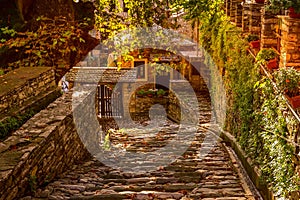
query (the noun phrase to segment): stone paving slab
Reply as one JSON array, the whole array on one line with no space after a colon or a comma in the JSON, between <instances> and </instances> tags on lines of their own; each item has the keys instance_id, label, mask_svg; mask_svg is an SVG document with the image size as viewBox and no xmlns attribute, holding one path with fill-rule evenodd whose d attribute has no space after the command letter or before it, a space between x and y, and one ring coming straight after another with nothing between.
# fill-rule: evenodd
<instances>
[{"instance_id":1,"label":"stone paving slab","mask_svg":"<svg viewBox=\"0 0 300 200\"><path fill-rule=\"evenodd\" d=\"M209 120L211 116L205 114L206 118L201 117L201 123L193 141L185 153L178 158L172 163L167 166L162 166L148 172L126 172L106 166L96 159L89 160L81 164L76 165L69 171L65 172L61 177L42 188L38 188L35 192L30 193L22 200L51 199L96 199L115 200L119 199L150 200L193 200L200 199L209 200L213 199L228 200L258 199L249 190L232 161L230 155L219 138L214 146L208 142L203 142L205 137L209 135L216 137L213 132L207 130ZM172 127L176 129L176 125L169 122L164 125L165 131L160 135L159 140L167 141L172 133ZM139 148L144 148L140 144L144 138L129 138L128 142L137 152ZM149 144L145 146L145 151L150 151L159 147L154 142L159 137L155 136L147 140ZM121 135L117 133L111 135L112 143L116 145L125 141L124 135ZM205 157L199 157L201 147L211 149Z\"/></svg>"}]
</instances>

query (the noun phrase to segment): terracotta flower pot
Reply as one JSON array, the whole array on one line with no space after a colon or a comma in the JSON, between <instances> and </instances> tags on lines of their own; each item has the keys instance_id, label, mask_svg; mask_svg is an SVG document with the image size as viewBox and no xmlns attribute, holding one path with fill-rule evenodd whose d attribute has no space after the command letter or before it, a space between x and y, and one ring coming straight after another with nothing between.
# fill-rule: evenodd
<instances>
[{"instance_id":1,"label":"terracotta flower pot","mask_svg":"<svg viewBox=\"0 0 300 200\"><path fill-rule=\"evenodd\" d=\"M256 3L264 3L264 0L255 0Z\"/></svg>"},{"instance_id":2,"label":"terracotta flower pot","mask_svg":"<svg viewBox=\"0 0 300 200\"><path fill-rule=\"evenodd\" d=\"M290 8L289 9L289 17L292 18L300 18L300 13L295 13L295 11L293 7L292 7Z\"/></svg>"},{"instance_id":3,"label":"terracotta flower pot","mask_svg":"<svg viewBox=\"0 0 300 200\"><path fill-rule=\"evenodd\" d=\"M267 65L268 69L272 69L270 70L274 69L277 69L278 68L277 61L276 59L272 59L270 60L269 60Z\"/></svg>"},{"instance_id":4,"label":"terracotta flower pot","mask_svg":"<svg viewBox=\"0 0 300 200\"><path fill-rule=\"evenodd\" d=\"M286 97L289 101L291 105L294 109L296 109L300 107L300 96L290 97L286 95Z\"/></svg>"},{"instance_id":5,"label":"terracotta flower pot","mask_svg":"<svg viewBox=\"0 0 300 200\"><path fill-rule=\"evenodd\" d=\"M253 48L259 48L260 46L260 41L258 40L256 41L252 41L250 42L250 46Z\"/></svg>"}]
</instances>

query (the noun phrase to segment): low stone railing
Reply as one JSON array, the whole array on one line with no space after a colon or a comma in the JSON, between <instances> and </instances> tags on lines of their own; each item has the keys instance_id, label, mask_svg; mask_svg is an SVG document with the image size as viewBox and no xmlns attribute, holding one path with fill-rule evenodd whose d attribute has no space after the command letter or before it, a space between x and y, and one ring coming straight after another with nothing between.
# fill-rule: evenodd
<instances>
[{"instance_id":1,"label":"low stone railing","mask_svg":"<svg viewBox=\"0 0 300 200\"><path fill-rule=\"evenodd\" d=\"M28 121L17 131L4 141L0 143L0 200L8 200L20 197L29 191L34 192L36 188L52 180L58 175L62 173L76 162L85 159L89 154L82 143L78 135L73 121L71 93L67 93L48 106L48 107L37 114Z\"/></svg>"},{"instance_id":2,"label":"low stone railing","mask_svg":"<svg viewBox=\"0 0 300 200\"><path fill-rule=\"evenodd\" d=\"M7 87L11 84L15 85L15 87L9 89L9 91L0 93L0 113L6 112L12 108L19 108L25 105L23 104L33 97L37 96L51 88L56 86L55 79L54 71L49 67L42 67L38 68L39 72L35 77L29 78L25 74L24 77L17 76L14 74L20 74L24 73L23 68L18 69L7 74L2 77L0 81L3 87ZM27 71L30 72L30 68L27 69ZM26 81L21 81L24 80Z\"/></svg>"}]
</instances>

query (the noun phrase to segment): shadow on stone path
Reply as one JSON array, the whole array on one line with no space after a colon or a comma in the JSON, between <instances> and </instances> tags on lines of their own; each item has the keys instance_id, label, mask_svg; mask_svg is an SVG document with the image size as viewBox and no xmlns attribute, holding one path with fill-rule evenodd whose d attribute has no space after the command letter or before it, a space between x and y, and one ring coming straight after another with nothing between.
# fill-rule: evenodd
<instances>
[{"instance_id":1,"label":"shadow on stone path","mask_svg":"<svg viewBox=\"0 0 300 200\"><path fill-rule=\"evenodd\" d=\"M43 188L38 188L35 193L23 198L23 200L36 199L92 199L115 200L121 199L150 200L166 199L170 200L215 199L221 200L248 199L257 199L249 192L233 164L228 153L220 138L216 145L210 146L212 144L203 144L203 140L206 134L210 134L215 137L213 132L206 131L208 126L212 129L215 126L207 124L210 120L210 116L206 114L200 117L200 124L194 140L185 153L174 162L167 166L162 166L150 172L123 172L109 167L94 159L85 162L81 164L76 165L60 177ZM199 98L202 102L200 108L200 113L207 113L208 99L200 96ZM199 150L201 146L205 148L211 148L209 152L203 159L199 159ZM134 150L139 150L141 141L132 139L130 143L133 143ZM177 127L169 121L165 126L167 130L172 130L170 126ZM154 142L148 144L147 149L151 148L151 144L154 144L153 148L160 147ZM168 140L168 134L165 135ZM207 102L205 105L202 101ZM115 136L114 139L119 138Z\"/></svg>"}]
</instances>

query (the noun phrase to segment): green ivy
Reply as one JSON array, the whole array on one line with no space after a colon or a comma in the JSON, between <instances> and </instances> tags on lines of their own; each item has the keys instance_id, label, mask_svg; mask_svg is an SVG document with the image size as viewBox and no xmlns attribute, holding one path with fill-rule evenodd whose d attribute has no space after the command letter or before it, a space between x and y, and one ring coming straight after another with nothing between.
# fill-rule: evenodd
<instances>
[{"instance_id":1,"label":"green ivy","mask_svg":"<svg viewBox=\"0 0 300 200\"><path fill-rule=\"evenodd\" d=\"M16 130L29 119L36 113L32 110L28 110L28 111L22 114L20 114L17 116L13 116L9 117L4 120L0 122L0 139L2 140L9 136L9 134Z\"/></svg>"},{"instance_id":2,"label":"green ivy","mask_svg":"<svg viewBox=\"0 0 300 200\"><path fill-rule=\"evenodd\" d=\"M274 91L269 79L260 74L259 65L254 65L254 59L248 54L248 44L247 40L243 38L242 31L230 23L222 10L217 10L215 15L207 15L202 17L200 21L200 33L201 31L200 43L210 55L222 74L227 96L227 112L226 121L224 129L232 133L237 139L243 149L254 162L254 164L260 167L262 174L262 180L270 186L276 196L281 197L286 197L290 195L290 192L299 190L298 179L299 179L292 162L293 148L284 138L289 138L290 134L287 128L291 121L287 122L287 116L282 113L287 111L286 104L279 94ZM206 65L211 66L212 61L206 60ZM290 112L288 117L293 118Z\"/></svg>"}]
</instances>

